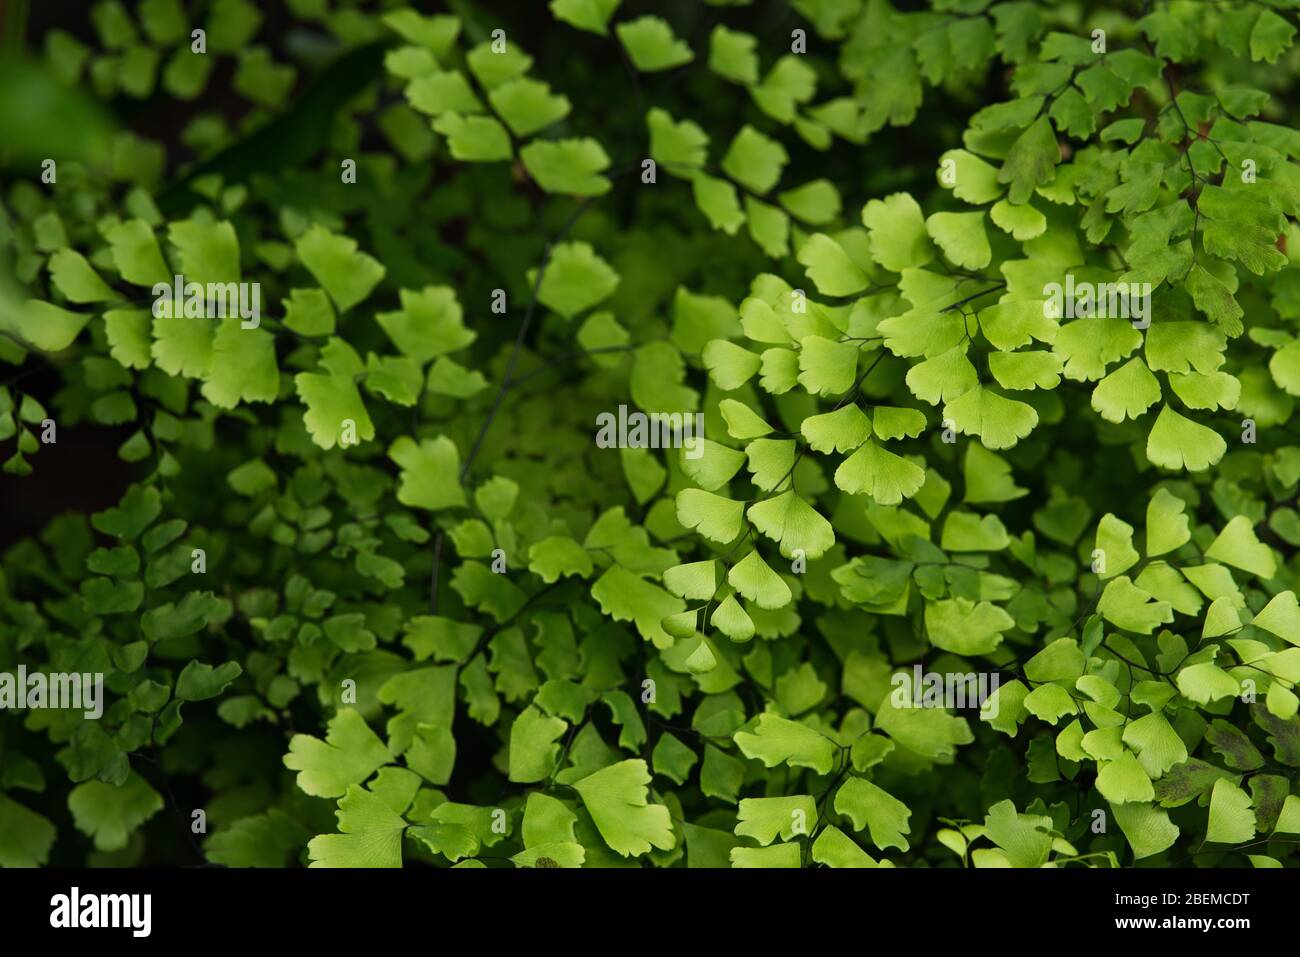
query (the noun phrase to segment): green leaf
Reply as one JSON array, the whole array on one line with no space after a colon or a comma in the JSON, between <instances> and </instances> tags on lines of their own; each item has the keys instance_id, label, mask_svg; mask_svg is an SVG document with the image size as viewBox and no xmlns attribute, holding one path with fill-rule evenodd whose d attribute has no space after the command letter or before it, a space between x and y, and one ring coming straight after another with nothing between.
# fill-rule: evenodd
<instances>
[{"instance_id":1,"label":"green leaf","mask_svg":"<svg viewBox=\"0 0 1300 957\"><path fill-rule=\"evenodd\" d=\"M635 19L621 22L615 28L615 32L626 50L634 66L642 72L653 72L671 69L689 62L694 58L688 45L676 37L668 23L658 16L645 15Z\"/></svg>"},{"instance_id":2,"label":"green leaf","mask_svg":"<svg viewBox=\"0 0 1300 957\"><path fill-rule=\"evenodd\" d=\"M116 851L125 848L132 833L161 810L164 805L163 798L139 775L132 771L119 787L98 780L88 781L72 789L67 800L76 828L92 839L98 851Z\"/></svg>"},{"instance_id":3,"label":"green leaf","mask_svg":"<svg viewBox=\"0 0 1300 957\"><path fill-rule=\"evenodd\" d=\"M1186 287L1197 308L1201 310L1209 320L1219 326L1226 335L1235 336L1240 334L1243 328L1240 320L1243 314L1242 308L1237 302L1228 286L1199 263L1194 262L1186 280Z\"/></svg>"},{"instance_id":4,"label":"green leaf","mask_svg":"<svg viewBox=\"0 0 1300 957\"><path fill-rule=\"evenodd\" d=\"M1000 801L990 807L985 818L985 830L987 835L1004 853L1011 866L1029 868L1043 866L1047 861L1053 841L1050 832L1052 817L1019 813L1010 799Z\"/></svg>"},{"instance_id":5,"label":"green leaf","mask_svg":"<svg viewBox=\"0 0 1300 957\"><path fill-rule=\"evenodd\" d=\"M752 733L741 731L734 735L735 742L746 757L759 760L768 768L784 763L792 767L810 768L820 774L829 774L834 766L836 749L834 743L828 738L805 725L766 712L760 715Z\"/></svg>"},{"instance_id":6,"label":"green leaf","mask_svg":"<svg viewBox=\"0 0 1300 957\"><path fill-rule=\"evenodd\" d=\"M781 123L794 122L796 106L807 102L815 95L817 75L815 71L805 63L802 57L792 53L781 57L758 85L750 88L751 96L764 113Z\"/></svg>"},{"instance_id":7,"label":"green leaf","mask_svg":"<svg viewBox=\"0 0 1300 957\"><path fill-rule=\"evenodd\" d=\"M1097 610L1109 621L1121 628L1149 635L1160 625L1173 620L1173 610L1168 602L1153 600L1151 595L1133 584L1129 578L1121 575L1108 582L1097 605Z\"/></svg>"},{"instance_id":8,"label":"green leaf","mask_svg":"<svg viewBox=\"0 0 1300 957\"><path fill-rule=\"evenodd\" d=\"M965 346L959 345L916 364L908 371L905 381L914 396L922 400L934 404L954 400L979 385L977 370L967 357Z\"/></svg>"},{"instance_id":9,"label":"green leaf","mask_svg":"<svg viewBox=\"0 0 1300 957\"><path fill-rule=\"evenodd\" d=\"M126 368L145 369L151 364L150 314L148 310L118 309L104 313L105 331L112 357Z\"/></svg>"},{"instance_id":10,"label":"green leaf","mask_svg":"<svg viewBox=\"0 0 1300 957\"><path fill-rule=\"evenodd\" d=\"M837 487L851 494L864 494L880 505L897 505L904 499L914 496L925 481L925 471L908 460L871 441L863 444L837 468L834 478Z\"/></svg>"},{"instance_id":11,"label":"green leaf","mask_svg":"<svg viewBox=\"0 0 1300 957\"><path fill-rule=\"evenodd\" d=\"M795 188L781 192L778 197L782 207L797 218L813 225L824 225L838 218L841 210L841 201L839 192L829 180L817 179Z\"/></svg>"},{"instance_id":12,"label":"green leaf","mask_svg":"<svg viewBox=\"0 0 1300 957\"><path fill-rule=\"evenodd\" d=\"M619 276L604 259L597 255L590 244L582 242L558 244L554 249L541 281L538 298L544 304L566 318L570 318L607 298L619 286ZM535 282L535 272L529 271L529 283Z\"/></svg>"},{"instance_id":13,"label":"green leaf","mask_svg":"<svg viewBox=\"0 0 1300 957\"><path fill-rule=\"evenodd\" d=\"M984 214L980 212L963 213L936 213L927 218L926 225L929 235L933 238L949 261L962 268L974 270L982 269L990 263L992 255L984 225Z\"/></svg>"},{"instance_id":14,"label":"green leaf","mask_svg":"<svg viewBox=\"0 0 1300 957\"><path fill-rule=\"evenodd\" d=\"M332 305L326 294L321 289L296 289L291 291L288 299L284 301L285 317L284 322L286 327L305 336L331 336L335 330L335 317Z\"/></svg>"},{"instance_id":15,"label":"green leaf","mask_svg":"<svg viewBox=\"0 0 1300 957\"><path fill-rule=\"evenodd\" d=\"M988 387L977 386L944 405L944 415L959 433L978 436L987 448L997 450L1013 447L1030 433L1039 421L1038 413L1029 405L1006 397Z\"/></svg>"},{"instance_id":16,"label":"green leaf","mask_svg":"<svg viewBox=\"0 0 1300 957\"><path fill-rule=\"evenodd\" d=\"M20 343L45 352L59 352L69 347L93 316L72 312L43 301L29 300L17 308L16 323L13 316L0 316L0 330L17 334Z\"/></svg>"},{"instance_id":17,"label":"green leaf","mask_svg":"<svg viewBox=\"0 0 1300 957\"><path fill-rule=\"evenodd\" d=\"M299 259L317 281L329 294L340 311L345 311L366 299L383 278L386 271L383 265L365 253L358 251L356 242L350 238L332 233L317 224L297 239L295 250Z\"/></svg>"},{"instance_id":18,"label":"green leaf","mask_svg":"<svg viewBox=\"0 0 1300 957\"><path fill-rule=\"evenodd\" d=\"M647 803L647 789L651 776L645 762L638 759L621 761L574 782L572 786L578 793L606 844L623 857L644 855L654 847L670 851L676 843L667 806Z\"/></svg>"},{"instance_id":19,"label":"green leaf","mask_svg":"<svg viewBox=\"0 0 1300 957\"><path fill-rule=\"evenodd\" d=\"M483 106L465 78L459 71L449 70L435 72L415 77L406 85L405 94L412 107L435 118L446 113L465 114L483 113Z\"/></svg>"},{"instance_id":20,"label":"green leaf","mask_svg":"<svg viewBox=\"0 0 1300 957\"><path fill-rule=\"evenodd\" d=\"M998 689L990 694L981 705L980 720L988 723L996 730L1013 737L1028 712L1023 704L1029 692L1023 683L1016 680L1006 684L1001 684Z\"/></svg>"},{"instance_id":21,"label":"green leaf","mask_svg":"<svg viewBox=\"0 0 1300 957\"><path fill-rule=\"evenodd\" d=\"M162 510L160 493L155 487L135 485L131 487L117 506L91 516L91 524L102 533L124 539L135 539L160 515Z\"/></svg>"},{"instance_id":22,"label":"green leaf","mask_svg":"<svg viewBox=\"0 0 1300 957\"><path fill-rule=\"evenodd\" d=\"M1189 521L1185 513L1186 503L1166 489L1162 488L1156 491L1148 505L1146 516L1146 551L1149 558L1178 549L1190 539Z\"/></svg>"},{"instance_id":23,"label":"green leaf","mask_svg":"<svg viewBox=\"0 0 1300 957\"><path fill-rule=\"evenodd\" d=\"M1073 717L1079 712L1079 708L1066 690L1057 685L1042 685L1029 692L1025 697L1023 703L1025 709L1039 719L1054 725L1063 717Z\"/></svg>"},{"instance_id":24,"label":"green leaf","mask_svg":"<svg viewBox=\"0 0 1300 957\"><path fill-rule=\"evenodd\" d=\"M745 462L745 454L705 438L702 454L693 459L683 453L680 463L683 471L691 480L706 490L712 491L722 487L731 479Z\"/></svg>"},{"instance_id":25,"label":"green leaf","mask_svg":"<svg viewBox=\"0 0 1300 957\"><path fill-rule=\"evenodd\" d=\"M796 443L792 440L757 439L750 442L746 447L747 467L756 486L766 491L774 490L792 475L792 471L797 462Z\"/></svg>"},{"instance_id":26,"label":"green leaf","mask_svg":"<svg viewBox=\"0 0 1300 957\"><path fill-rule=\"evenodd\" d=\"M546 780L551 774L558 760L560 746L557 742L568 728L567 723L561 719L544 715L536 707L530 706L522 711L515 720L511 730L509 754L509 780L526 783Z\"/></svg>"},{"instance_id":27,"label":"green leaf","mask_svg":"<svg viewBox=\"0 0 1300 957\"><path fill-rule=\"evenodd\" d=\"M909 822L911 811L907 806L871 782L856 776L850 776L837 792L834 803L835 810L851 819L856 830L868 829L873 843L882 850L892 847L905 851L910 847L906 836L911 830Z\"/></svg>"},{"instance_id":28,"label":"green leaf","mask_svg":"<svg viewBox=\"0 0 1300 957\"><path fill-rule=\"evenodd\" d=\"M662 620L683 611L685 607L681 601L655 585L640 578L618 565L614 565L604 572L591 589L591 594L606 614L618 621L633 621L641 635L662 648L672 644L672 638L663 630Z\"/></svg>"},{"instance_id":29,"label":"green leaf","mask_svg":"<svg viewBox=\"0 0 1300 957\"><path fill-rule=\"evenodd\" d=\"M755 635L755 628L752 618L742 607L733 595L729 595L720 602L709 618L709 624L718 629L735 643L748 641ZM698 667L702 667L706 662L697 658L694 663ZM709 663L707 670L712 670L716 665L716 661Z\"/></svg>"},{"instance_id":30,"label":"green leaf","mask_svg":"<svg viewBox=\"0 0 1300 957\"><path fill-rule=\"evenodd\" d=\"M1002 199L990 209L990 217L999 228L1012 235L1015 239L1023 242L1040 236L1047 230L1047 218L1029 203L1014 205Z\"/></svg>"},{"instance_id":31,"label":"green leaf","mask_svg":"<svg viewBox=\"0 0 1300 957\"><path fill-rule=\"evenodd\" d=\"M742 847L733 847L730 851L730 859L732 868L797 868L801 866L801 854L800 845L792 842L775 844L769 847L752 848Z\"/></svg>"},{"instance_id":32,"label":"green leaf","mask_svg":"<svg viewBox=\"0 0 1300 957\"><path fill-rule=\"evenodd\" d=\"M569 116L571 106L567 97L552 93L548 84L525 76L505 81L491 89L488 95L491 105L518 138L527 137Z\"/></svg>"},{"instance_id":33,"label":"green leaf","mask_svg":"<svg viewBox=\"0 0 1300 957\"><path fill-rule=\"evenodd\" d=\"M1224 698L1236 697L1240 690L1239 682L1221 669L1208 661L1185 666L1179 672L1176 681L1179 692L1191 700L1201 704L1206 704Z\"/></svg>"},{"instance_id":34,"label":"green leaf","mask_svg":"<svg viewBox=\"0 0 1300 957\"><path fill-rule=\"evenodd\" d=\"M152 327L154 339L151 349L152 356L159 368L170 375L192 378L206 377L211 369L214 338L214 332L210 324L195 322L192 318L154 318Z\"/></svg>"},{"instance_id":35,"label":"green leaf","mask_svg":"<svg viewBox=\"0 0 1300 957\"><path fill-rule=\"evenodd\" d=\"M552 536L531 545L529 549L529 570L541 577L543 581L549 584L567 576L589 577L593 570L593 563L590 555L579 543L570 538L562 536Z\"/></svg>"},{"instance_id":36,"label":"green leaf","mask_svg":"<svg viewBox=\"0 0 1300 957\"><path fill-rule=\"evenodd\" d=\"M847 452L861 445L871 434L872 422L856 404L849 404L830 412L806 417L802 423L801 430L811 449L818 452Z\"/></svg>"},{"instance_id":37,"label":"green leaf","mask_svg":"<svg viewBox=\"0 0 1300 957\"><path fill-rule=\"evenodd\" d=\"M686 175L690 170L702 167L706 162L709 137L697 124L689 120L675 121L671 115L659 107L648 110L646 117L650 140L650 156L659 164L675 175Z\"/></svg>"},{"instance_id":38,"label":"green leaf","mask_svg":"<svg viewBox=\"0 0 1300 957\"><path fill-rule=\"evenodd\" d=\"M1014 619L1000 608L986 601L974 602L961 597L926 604L925 627L931 644L940 649L965 656L991 653L1002 641L1002 633L1015 626Z\"/></svg>"},{"instance_id":39,"label":"green leaf","mask_svg":"<svg viewBox=\"0 0 1300 957\"><path fill-rule=\"evenodd\" d=\"M1284 802L1283 808L1279 816L1274 829L1278 833L1300 833L1300 799L1293 795L1288 795Z\"/></svg>"},{"instance_id":40,"label":"green leaf","mask_svg":"<svg viewBox=\"0 0 1300 957\"><path fill-rule=\"evenodd\" d=\"M711 71L732 82L747 86L757 83L759 75L759 59L756 51L757 39L749 33L732 30L721 24L714 27L710 37L709 67Z\"/></svg>"},{"instance_id":41,"label":"green leaf","mask_svg":"<svg viewBox=\"0 0 1300 957\"><path fill-rule=\"evenodd\" d=\"M449 52L455 42L460 30L460 21L458 17L446 15L423 16L409 6L387 12L382 18L384 23L409 42L426 47L437 57L441 58Z\"/></svg>"},{"instance_id":42,"label":"green leaf","mask_svg":"<svg viewBox=\"0 0 1300 957\"><path fill-rule=\"evenodd\" d=\"M770 425L748 406L734 399L723 399L719 404L719 410L726 424L728 432L732 438L742 441L761 437L773 431Z\"/></svg>"},{"instance_id":43,"label":"green leaf","mask_svg":"<svg viewBox=\"0 0 1300 957\"><path fill-rule=\"evenodd\" d=\"M237 282L241 279L238 242L234 226L229 222L208 223L192 220L171 223L168 228L168 239L178 252L182 272L186 280L203 284Z\"/></svg>"},{"instance_id":44,"label":"green leaf","mask_svg":"<svg viewBox=\"0 0 1300 957\"><path fill-rule=\"evenodd\" d=\"M1127 418L1135 419L1144 413L1161 398L1161 388L1155 377L1140 358L1135 357L1103 378L1093 391L1091 404L1101 417L1113 423L1121 423Z\"/></svg>"},{"instance_id":45,"label":"green leaf","mask_svg":"<svg viewBox=\"0 0 1300 957\"><path fill-rule=\"evenodd\" d=\"M712 598L717 588L716 564L711 560L678 565L664 570L663 581L668 590L682 598L690 600L707 600Z\"/></svg>"},{"instance_id":46,"label":"green leaf","mask_svg":"<svg viewBox=\"0 0 1300 957\"><path fill-rule=\"evenodd\" d=\"M1047 316L1042 300L1031 300L1000 303L981 309L978 314L980 330L986 339L999 350L1010 351L1026 345L1035 340L1050 344L1055 342L1059 331L1056 321Z\"/></svg>"},{"instance_id":47,"label":"green leaf","mask_svg":"<svg viewBox=\"0 0 1300 957\"><path fill-rule=\"evenodd\" d=\"M870 234L872 258L887 269L896 272L909 268L922 266L934 259L934 250L926 230L926 224L919 206L909 193L894 193L882 200L872 200L863 208L862 219Z\"/></svg>"},{"instance_id":48,"label":"green leaf","mask_svg":"<svg viewBox=\"0 0 1300 957\"><path fill-rule=\"evenodd\" d=\"M1132 545L1133 527L1108 512L1100 521L1097 532L1095 550L1101 552L1102 563L1096 563L1096 573L1101 580L1113 577L1129 569L1139 561L1140 555Z\"/></svg>"},{"instance_id":49,"label":"green leaf","mask_svg":"<svg viewBox=\"0 0 1300 957\"><path fill-rule=\"evenodd\" d=\"M1256 819L1251 807L1251 800L1245 791L1226 780L1220 779L1214 783L1210 803L1206 842L1237 844L1250 842L1256 835Z\"/></svg>"},{"instance_id":50,"label":"green leaf","mask_svg":"<svg viewBox=\"0 0 1300 957\"><path fill-rule=\"evenodd\" d=\"M953 511L946 517L941 537L941 547L946 550L957 551L996 551L1006 548L1010 541L1005 526L996 515L977 516L969 512Z\"/></svg>"},{"instance_id":51,"label":"green leaf","mask_svg":"<svg viewBox=\"0 0 1300 957\"><path fill-rule=\"evenodd\" d=\"M1094 132L1096 121L1095 114L1082 93L1072 87L1066 89L1052 104L1049 114L1059 130L1076 139L1085 140Z\"/></svg>"},{"instance_id":52,"label":"green leaf","mask_svg":"<svg viewBox=\"0 0 1300 957\"><path fill-rule=\"evenodd\" d=\"M1193 370L1204 373L1215 372L1224 362L1223 352L1227 341L1224 334L1208 323L1200 322L1155 323L1147 332L1145 345L1147 361L1152 370L1185 373Z\"/></svg>"},{"instance_id":53,"label":"green leaf","mask_svg":"<svg viewBox=\"0 0 1300 957\"><path fill-rule=\"evenodd\" d=\"M698 489L685 489L677 494L676 505L677 519L684 527L694 529L708 539L723 544L731 542L740 534L743 517L744 503Z\"/></svg>"},{"instance_id":54,"label":"green leaf","mask_svg":"<svg viewBox=\"0 0 1300 957\"><path fill-rule=\"evenodd\" d=\"M815 233L798 250L797 258L820 293L832 296L848 296L863 291L869 284L869 279L863 271L833 239L821 233ZM852 351L856 357L857 348L853 346Z\"/></svg>"},{"instance_id":55,"label":"green leaf","mask_svg":"<svg viewBox=\"0 0 1300 957\"><path fill-rule=\"evenodd\" d=\"M1257 613L1251 624L1281 638L1294 645L1300 645L1300 606L1293 591L1288 590L1280 593L1273 597L1264 608Z\"/></svg>"},{"instance_id":56,"label":"green leaf","mask_svg":"<svg viewBox=\"0 0 1300 957\"><path fill-rule=\"evenodd\" d=\"M790 589L778 574L771 569L756 550L752 550L729 570L727 577L728 583L747 599L765 609L779 609L790 603L792 596Z\"/></svg>"},{"instance_id":57,"label":"green leaf","mask_svg":"<svg viewBox=\"0 0 1300 957\"><path fill-rule=\"evenodd\" d=\"M1178 470L1201 471L1219 462L1226 450L1226 443L1215 431L1177 414L1166 403L1162 408L1148 437L1146 449L1147 458L1154 464L1164 468Z\"/></svg>"},{"instance_id":58,"label":"green leaf","mask_svg":"<svg viewBox=\"0 0 1300 957\"><path fill-rule=\"evenodd\" d=\"M771 844L778 836L785 840L792 840L798 836L808 836L817 821L816 803L811 795L796 795L784 797L758 798L746 798L739 801L737 823L734 831L737 836L751 838L764 846Z\"/></svg>"},{"instance_id":59,"label":"green leaf","mask_svg":"<svg viewBox=\"0 0 1300 957\"><path fill-rule=\"evenodd\" d=\"M105 283L81 254L67 247L58 250L50 259L48 265L53 284L63 296L71 302L79 304L110 301L118 298L111 288Z\"/></svg>"},{"instance_id":60,"label":"green leaf","mask_svg":"<svg viewBox=\"0 0 1300 957\"><path fill-rule=\"evenodd\" d=\"M969 503L996 503L1016 500L1026 495L1028 490L1016 485L1013 479L1011 466L1001 457L985 449L982 445L971 443L968 447L964 464L965 501ZM877 409L877 421L881 411Z\"/></svg>"},{"instance_id":61,"label":"green leaf","mask_svg":"<svg viewBox=\"0 0 1300 957\"><path fill-rule=\"evenodd\" d=\"M973 205L981 205L992 202L1002 194L1003 189L999 184L997 169L973 154L963 150L957 149L945 152L940 158L939 175L940 184L951 189L955 197Z\"/></svg>"},{"instance_id":62,"label":"green leaf","mask_svg":"<svg viewBox=\"0 0 1300 957\"><path fill-rule=\"evenodd\" d=\"M750 506L746 514L755 527L762 533L780 544L781 555L792 559L798 551L811 561L819 558L834 544L835 538L831 524L792 490Z\"/></svg>"},{"instance_id":63,"label":"green leaf","mask_svg":"<svg viewBox=\"0 0 1300 957\"><path fill-rule=\"evenodd\" d=\"M731 178L756 194L765 194L775 187L789 158L785 149L779 141L771 139L750 126L745 124L733 139L721 162L721 168Z\"/></svg>"},{"instance_id":64,"label":"green leaf","mask_svg":"<svg viewBox=\"0 0 1300 957\"><path fill-rule=\"evenodd\" d=\"M475 341L477 334L464 326L462 309L453 290L445 286L427 286L418 291L406 289L398 291L402 310L375 314L375 320L402 354L422 363L438 356L463 349Z\"/></svg>"},{"instance_id":65,"label":"green leaf","mask_svg":"<svg viewBox=\"0 0 1300 957\"><path fill-rule=\"evenodd\" d=\"M1070 322L1060 328L1053 341L1053 350L1062 356L1066 362L1063 372L1066 378L1079 381L1090 381L1102 378L1109 364L1127 356L1142 344L1142 337L1129 322L1116 318L1084 318Z\"/></svg>"},{"instance_id":66,"label":"green leaf","mask_svg":"<svg viewBox=\"0 0 1300 957\"><path fill-rule=\"evenodd\" d=\"M454 112L445 112L433 121L433 129L447 139L452 158L464 162L495 162L509 160L513 155L509 133L497 120L484 116L463 116Z\"/></svg>"},{"instance_id":67,"label":"green leaf","mask_svg":"<svg viewBox=\"0 0 1300 957\"><path fill-rule=\"evenodd\" d=\"M307 734L296 734L290 739L289 750L283 760L285 767L298 772L297 784L305 793L318 797L339 797L348 792L350 786L362 783L381 766L393 760L388 750L355 709L344 708L329 723L325 741Z\"/></svg>"},{"instance_id":68,"label":"green leaf","mask_svg":"<svg viewBox=\"0 0 1300 957\"><path fill-rule=\"evenodd\" d=\"M110 245L112 257L123 280L137 286L152 286L159 283L170 284L174 277L164 261L152 228L142 219L132 219L117 224L110 228L105 235Z\"/></svg>"},{"instance_id":69,"label":"green leaf","mask_svg":"<svg viewBox=\"0 0 1300 957\"><path fill-rule=\"evenodd\" d=\"M1173 845L1179 835L1179 828L1170 821L1167 811L1151 804L1139 803L1114 804L1111 809L1117 823L1127 839L1134 853L1135 860L1141 860L1166 850Z\"/></svg>"},{"instance_id":70,"label":"green leaf","mask_svg":"<svg viewBox=\"0 0 1300 957\"><path fill-rule=\"evenodd\" d=\"M724 339L714 339L706 344L701 357L713 380L723 391L731 391L738 388L751 378L761 367L761 357L748 350Z\"/></svg>"},{"instance_id":71,"label":"green leaf","mask_svg":"<svg viewBox=\"0 0 1300 957\"><path fill-rule=\"evenodd\" d=\"M550 10L555 17L577 28L602 35L607 35L607 23L619 5L621 0L550 0Z\"/></svg>"},{"instance_id":72,"label":"green leaf","mask_svg":"<svg viewBox=\"0 0 1300 957\"><path fill-rule=\"evenodd\" d=\"M871 868L882 866L871 857L840 829L832 825L826 825L813 843L812 858L815 862L834 868Z\"/></svg>"},{"instance_id":73,"label":"green leaf","mask_svg":"<svg viewBox=\"0 0 1300 957\"><path fill-rule=\"evenodd\" d=\"M590 138L551 141L536 140L521 149L520 157L528 171L542 189L547 192L589 197L601 196L610 190L611 184L602 174L609 166L609 158L599 143Z\"/></svg>"},{"instance_id":74,"label":"green leaf","mask_svg":"<svg viewBox=\"0 0 1300 957\"><path fill-rule=\"evenodd\" d=\"M800 370L798 381L810 393L826 396L847 393L853 387L858 362L859 350L856 344L835 341L816 335L804 337L800 343L799 364Z\"/></svg>"},{"instance_id":75,"label":"green leaf","mask_svg":"<svg viewBox=\"0 0 1300 957\"><path fill-rule=\"evenodd\" d=\"M1250 33L1250 54L1252 59L1273 63L1285 52L1289 49L1296 34L1296 28L1289 22L1273 11L1263 8Z\"/></svg>"},{"instance_id":76,"label":"green leaf","mask_svg":"<svg viewBox=\"0 0 1300 957\"><path fill-rule=\"evenodd\" d=\"M1239 568L1265 579L1272 578L1276 571L1276 563L1272 550L1258 540L1250 519L1242 514L1232 518L1205 552L1205 557Z\"/></svg>"},{"instance_id":77,"label":"green leaf","mask_svg":"<svg viewBox=\"0 0 1300 957\"><path fill-rule=\"evenodd\" d=\"M489 41L481 42L465 56L469 68L485 89L491 90L498 86L527 72L533 64L533 58L521 50L517 44L507 40L502 46Z\"/></svg>"},{"instance_id":78,"label":"green leaf","mask_svg":"<svg viewBox=\"0 0 1300 957\"><path fill-rule=\"evenodd\" d=\"M670 733L666 732L660 736L652 756L654 774L668 778L678 785L684 784L688 778L691 770L698 760L696 753Z\"/></svg>"},{"instance_id":79,"label":"green leaf","mask_svg":"<svg viewBox=\"0 0 1300 957\"><path fill-rule=\"evenodd\" d=\"M1185 745L1165 716L1159 712L1154 712L1130 722L1123 730L1123 742L1133 750L1147 775L1153 779L1159 778L1173 767L1187 760L1188 755Z\"/></svg>"},{"instance_id":80,"label":"green leaf","mask_svg":"<svg viewBox=\"0 0 1300 957\"><path fill-rule=\"evenodd\" d=\"M403 436L393 443L389 450L389 457L402 469L397 494L398 501L405 505L434 511L465 505L466 500L458 479L460 467L458 450L453 442L445 436L421 440L419 444L409 437Z\"/></svg>"},{"instance_id":81,"label":"green leaf","mask_svg":"<svg viewBox=\"0 0 1300 957\"><path fill-rule=\"evenodd\" d=\"M1049 119L1045 116L1040 116L1024 130L1012 145L998 174L998 182L1008 184L1010 203L1018 205L1026 203L1039 185L1050 182L1056 175L1055 169L1061 158L1058 144Z\"/></svg>"},{"instance_id":82,"label":"green leaf","mask_svg":"<svg viewBox=\"0 0 1300 957\"><path fill-rule=\"evenodd\" d=\"M352 783L338 805L337 816L340 833L316 836L307 844L311 867L368 868L397 868L402 866L401 841L407 822L377 795Z\"/></svg>"},{"instance_id":83,"label":"green leaf","mask_svg":"<svg viewBox=\"0 0 1300 957\"><path fill-rule=\"evenodd\" d=\"M315 444L325 449L374 439L376 434L373 423L352 377L345 375L322 375L300 372L294 379L296 390L306 409L302 419Z\"/></svg>"},{"instance_id":84,"label":"green leaf","mask_svg":"<svg viewBox=\"0 0 1300 957\"><path fill-rule=\"evenodd\" d=\"M0 830L0 866L8 868L29 868L41 866L48 862L49 853L57 834L55 826L46 818L0 793L0 821L4 822ZM98 818L98 808L92 808L90 814ZM90 827L99 827L97 819Z\"/></svg>"},{"instance_id":85,"label":"green leaf","mask_svg":"<svg viewBox=\"0 0 1300 957\"><path fill-rule=\"evenodd\" d=\"M198 661L191 661L180 673L176 683L175 695L177 699L185 701L196 701L205 700L219 695L244 671L238 662L227 662L215 668Z\"/></svg>"},{"instance_id":86,"label":"green leaf","mask_svg":"<svg viewBox=\"0 0 1300 957\"><path fill-rule=\"evenodd\" d=\"M274 402L279 393L280 380L275 351L274 336L261 329L244 329L239 319L226 319L221 322L212 341L211 361L202 389L203 397L219 408L233 409L242 402Z\"/></svg>"},{"instance_id":87,"label":"green leaf","mask_svg":"<svg viewBox=\"0 0 1300 957\"><path fill-rule=\"evenodd\" d=\"M727 181L701 173L696 173L692 176L693 194L695 203L714 229L721 230L729 235L734 235L745 220L745 215L741 208L735 187Z\"/></svg>"}]
</instances>

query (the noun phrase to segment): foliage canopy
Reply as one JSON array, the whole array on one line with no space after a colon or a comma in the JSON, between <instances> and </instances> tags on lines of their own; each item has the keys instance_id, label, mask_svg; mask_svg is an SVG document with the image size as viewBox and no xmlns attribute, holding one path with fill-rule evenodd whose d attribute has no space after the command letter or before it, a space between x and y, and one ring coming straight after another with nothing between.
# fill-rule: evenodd
<instances>
[{"instance_id":1,"label":"foliage canopy","mask_svg":"<svg viewBox=\"0 0 1300 957\"><path fill-rule=\"evenodd\" d=\"M0 722L0 865L213 863L238 866L644 866L741 867L1289 865L1300 828L1299 434L1292 420L1300 385L1300 138L1296 120L1300 0L1122 3L850 0L494 3L459 0L432 14L389 2L100 0L76 26L32 23L30 57L0 60L0 428L8 500L23 503L61 449L112 439L122 470L91 463L83 483L128 476L99 506L69 509L7 547L0 565L0 669L104 674L105 711L7 710ZM599 448L593 423L620 408L703 418L697 448ZM155 308L176 275L205 286L257 285L259 323ZM983 707L925 706L910 683L914 667L998 679ZM1115 289L1150 289L1146 316L1115 315ZM1052 301L1066 281L1103 299Z\"/></svg>"}]
</instances>

